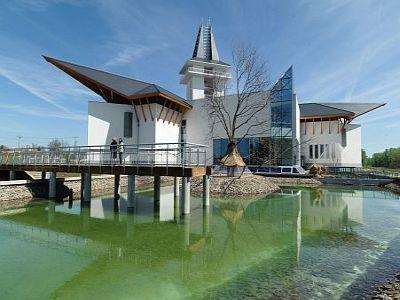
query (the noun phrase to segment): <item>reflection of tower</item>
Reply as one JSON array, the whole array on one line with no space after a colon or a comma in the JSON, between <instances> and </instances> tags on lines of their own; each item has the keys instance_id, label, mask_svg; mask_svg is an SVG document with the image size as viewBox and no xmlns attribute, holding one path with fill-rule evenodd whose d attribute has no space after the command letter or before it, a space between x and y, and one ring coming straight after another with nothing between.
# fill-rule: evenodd
<instances>
[{"instance_id":1,"label":"reflection of tower","mask_svg":"<svg viewBox=\"0 0 400 300\"><path fill-rule=\"evenodd\" d=\"M219 60L218 52L217 50L211 25L209 20L207 25L201 24L199 28L193 53L192 58L189 59L181 69L180 74L182 75L180 83L186 85L187 89L186 99L190 100L201 99L210 96L213 91L220 95L224 93L223 87L229 78L231 78L229 70L231 66Z\"/></svg>"}]
</instances>

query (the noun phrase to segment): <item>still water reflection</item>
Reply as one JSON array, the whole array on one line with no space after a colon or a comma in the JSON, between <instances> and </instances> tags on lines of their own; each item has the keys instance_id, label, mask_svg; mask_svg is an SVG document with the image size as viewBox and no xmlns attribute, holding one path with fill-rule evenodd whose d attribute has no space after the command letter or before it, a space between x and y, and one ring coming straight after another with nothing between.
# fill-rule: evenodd
<instances>
[{"instance_id":1,"label":"still water reflection","mask_svg":"<svg viewBox=\"0 0 400 300\"><path fill-rule=\"evenodd\" d=\"M370 291L371 285L382 279L381 272L375 273L376 268L383 269L389 274L394 269L400 270L400 254L391 250L400 245L400 202L398 196L382 191L332 188L306 189L291 189L263 198L212 199L212 206L206 210L201 207L201 199L192 198L192 215L182 218L171 188L163 188L160 204L154 203L151 191L138 194L133 212L127 213L126 200L123 196L118 203L114 203L111 196L92 199L91 207L81 207L78 200L73 205L44 202L1 212L0 223L0 288L3 299L40 299L47 298L70 299L111 299L244 298L318 298L329 299L361 297Z\"/></svg>"}]
</instances>

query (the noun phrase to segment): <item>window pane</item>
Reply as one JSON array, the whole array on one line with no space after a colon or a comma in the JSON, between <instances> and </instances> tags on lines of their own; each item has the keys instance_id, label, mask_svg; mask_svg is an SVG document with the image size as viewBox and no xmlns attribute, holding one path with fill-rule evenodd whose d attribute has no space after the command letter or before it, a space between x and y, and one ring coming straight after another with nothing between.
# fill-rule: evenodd
<instances>
[{"instance_id":1,"label":"window pane","mask_svg":"<svg viewBox=\"0 0 400 300\"><path fill-rule=\"evenodd\" d=\"M131 112L124 112L124 137L126 138L130 138L132 137L133 117L133 113Z\"/></svg>"}]
</instances>

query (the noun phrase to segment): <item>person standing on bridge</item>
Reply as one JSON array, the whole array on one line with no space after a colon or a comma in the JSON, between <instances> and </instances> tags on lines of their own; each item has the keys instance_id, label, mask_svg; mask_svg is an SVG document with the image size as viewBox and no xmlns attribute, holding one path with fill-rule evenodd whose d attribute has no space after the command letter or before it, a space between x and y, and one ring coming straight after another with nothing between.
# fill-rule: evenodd
<instances>
[{"instance_id":1,"label":"person standing on bridge","mask_svg":"<svg viewBox=\"0 0 400 300\"><path fill-rule=\"evenodd\" d=\"M115 138L113 138L110 144L111 160L112 163L114 163L117 157L117 145L118 147L117 139Z\"/></svg>"},{"instance_id":2,"label":"person standing on bridge","mask_svg":"<svg viewBox=\"0 0 400 300\"><path fill-rule=\"evenodd\" d=\"M118 148L118 152L119 160L120 164L122 164L124 149L124 143L122 138L119 139Z\"/></svg>"}]
</instances>

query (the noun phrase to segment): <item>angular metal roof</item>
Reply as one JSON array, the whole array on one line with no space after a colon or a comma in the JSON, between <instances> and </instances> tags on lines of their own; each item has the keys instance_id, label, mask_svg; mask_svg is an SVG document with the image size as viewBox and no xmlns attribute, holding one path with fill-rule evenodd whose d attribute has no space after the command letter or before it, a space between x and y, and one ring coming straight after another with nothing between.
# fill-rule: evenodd
<instances>
[{"instance_id":1,"label":"angular metal roof","mask_svg":"<svg viewBox=\"0 0 400 300\"><path fill-rule=\"evenodd\" d=\"M201 24L199 28L192 57L195 58L200 58L208 60L212 60L219 61L219 57L211 25L209 20L207 25Z\"/></svg>"},{"instance_id":2,"label":"angular metal roof","mask_svg":"<svg viewBox=\"0 0 400 300\"><path fill-rule=\"evenodd\" d=\"M155 84L150 83L103 71L52 58L51 57L43 56L45 60L51 63L72 77L77 80L109 102L109 99L104 96L104 89L117 94L126 100L135 99L152 95L161 94L171 98L178 102L190 106L183 98Z\"/></svg>"},{"instance_id":3,"label":"angular metal roof","mask_svg":"<svg viewBox=\"0 0 400 300\"><path fill-rule=\"evenodd\" d=\"M299 105L301 118L324 117L345 117L353 119L361 115L385 105L385 103L304 103Z\"/></svg>"},{"instance_id":4,"label":"angular metal roof","mask_svg":"<svg viewBox=\"0 0 400 300\"><path fill-rule=\"evenodd\" d=\"M323 105L324 105L338 109L349 111L353 112L356 115L353 117L357 117L364 114L376 109L385 105L385 103L319 103Z\"/></svg>"}]
</instances>

